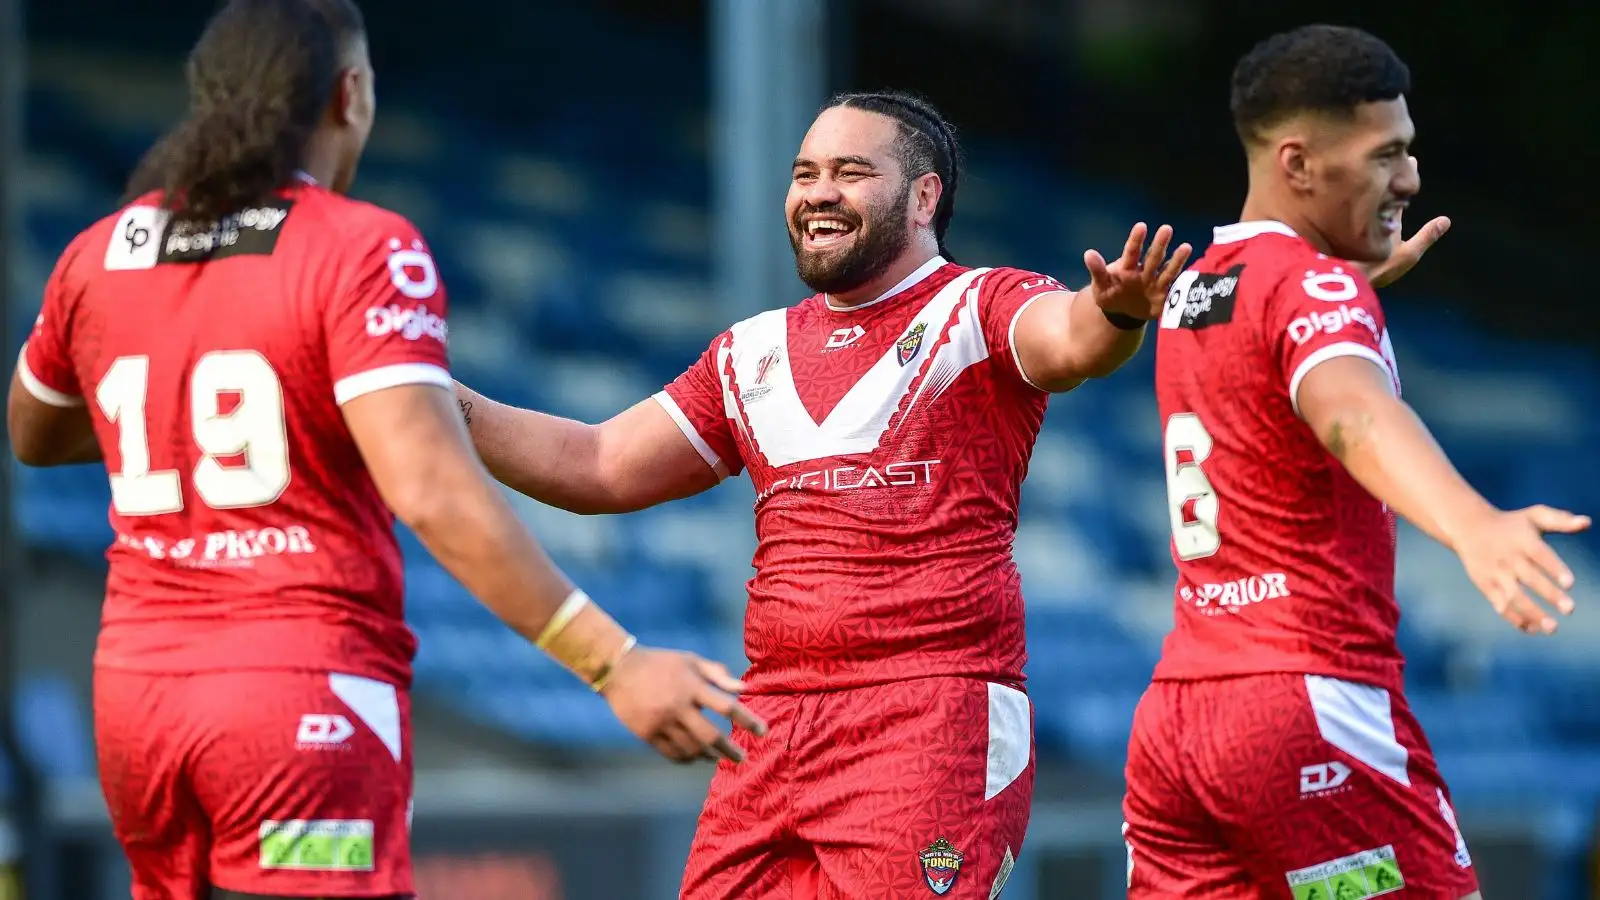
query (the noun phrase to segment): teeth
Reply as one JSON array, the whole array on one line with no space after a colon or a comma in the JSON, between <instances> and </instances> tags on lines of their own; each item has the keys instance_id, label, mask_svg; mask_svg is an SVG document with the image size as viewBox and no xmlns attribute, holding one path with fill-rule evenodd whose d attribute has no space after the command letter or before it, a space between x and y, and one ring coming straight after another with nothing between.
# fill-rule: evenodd
<instances>
[{"instance_id":1,"label":"teeth","mask_svg":"<svg viewBox=\"0 0 1600 900\"><path fill-rule=\"evenodd\" d=\"M848 225L842 221L834 220L812 220L807 223L807 230L809 234L814 235L825 232L834 233L842 233L848 230Z\"/></svg>"}]
</instances>

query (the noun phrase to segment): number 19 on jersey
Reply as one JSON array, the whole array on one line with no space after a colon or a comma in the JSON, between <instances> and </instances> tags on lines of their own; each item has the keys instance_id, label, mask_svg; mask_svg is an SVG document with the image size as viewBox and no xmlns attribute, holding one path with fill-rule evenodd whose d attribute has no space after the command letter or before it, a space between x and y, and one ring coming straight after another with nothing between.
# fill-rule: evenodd
<instances>
[{"instance_id":1,"label":"number 19 on jersey","mask_svg":"<svg viewBox=\"0 0 1600 900\"><path fill-rule=\"evenodd\" d=\"M1213 439L1197 415L1190 413L1175 413L1168 418L1164 433L1164 452L1169 518L1176 551L1180 560L1191 560L1212 556L1220 550L1219 515L1219 500L1203 466L1213 450Z\"/></svg>"}]
</instances>

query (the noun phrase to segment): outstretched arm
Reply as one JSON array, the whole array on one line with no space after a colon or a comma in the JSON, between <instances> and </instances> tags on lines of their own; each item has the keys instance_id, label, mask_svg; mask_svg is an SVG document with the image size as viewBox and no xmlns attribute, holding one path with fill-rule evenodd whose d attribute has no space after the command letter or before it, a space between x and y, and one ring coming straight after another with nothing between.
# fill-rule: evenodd
<instances>
[{"instance_id":1,"label":"outstretched arm","mask_svg":"<svg viewBox=\"0 0 1600 900\"><path fill-rule=\"evenodd\" d=\"M1394 394L1389 374L1364 357L1344 356L1320 363L1303 376L1297 399L1303 416L1322 443L1370 493L1432 538L1452 550L1457 550L1460 536L1475 524L1495 514L1495 508L1463 479L1412 409Z\"/></svg>"},{"instance_id":2,"label":"outstretched arm","mask_svg":"<svg viewBox=\"0 0 1600 900\"><path fill-rule=\"evenodd\" d=\"M1573 574L1541 536L1547 532L1577 532L1589 527L1589 518L1539 505L1510 513L1497 510L1460 476L1413 410L1394 394L1390 374L1362 356L1339 356L1317 364L1302 377L1295 399L1302 415L1322 443L1371 494L1433 538L1458 554L1472 579L1501 616L1525 631L1554 632L1557 622L1524 593L1524 588L1542 597L1563 615L1571 612L1574 604L1566 592L1573 584Z\"/></svg>"},{"instance_id":3,"label":"outstretched arm","mask_svg":"<svg viewBox=\"0 0 1600 900\"><path fill-rule=\"evenodd\" d=\"M1115 324L1106 316L1088 288L1077 292L1061 291L1041 296L1019 315L1016 325L1016 348L1018 363L1033 384L1044 390L1055 393L1071 390L1087 379L1109 376L1134 356L1142 344L1145 329L1143 320L1125 321Z\"/></svg>"},{"instance_id":4,"label":"outstretched arm","mask_svg":"<svg viewBox=\"0 0 1600 900\"><path fill-rule=\"evenodd\" d=\"M1139 222L1131 231L1121 256L1108 265L1097 251L1086 251L1085 260L1092 283L1078 292L1059 291L1041 295L1017 316L1013 338L1018 365L1036 387L1053 392L1069 391L1086 379L1109 376L1137 353L1142 341L1145 324L1158 316L1168 289L1187 263L1192 247L1182 243L1169 259L1167 252L1173 233L1170 226L1160 226L1147 252L1144 248L1147 226Z\"/></svg>"},{"instance_id":5,"label":"outstretched arm","mask_svg":"<svg viewBox=\"0 0 1600 900\"><path fill-rule=\"evenodd\" d=\"M702 492L718 483L719 476L692 444L659 401L649 398L601 424L592 425L496 402L458 383L455 394L474 444L487 469L498 481L540 502L580 514L619 513L633 511Z\"/></svg>"}]
</instances>

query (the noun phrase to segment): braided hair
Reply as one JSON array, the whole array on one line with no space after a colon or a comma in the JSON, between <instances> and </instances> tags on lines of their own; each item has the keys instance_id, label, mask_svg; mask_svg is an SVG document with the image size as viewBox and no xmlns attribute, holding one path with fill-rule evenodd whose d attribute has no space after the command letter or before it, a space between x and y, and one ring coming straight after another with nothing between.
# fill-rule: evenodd
<instances>
[{"instance_id":1,"label":"braided hair","mask_svg":"<svg viewBox=\"0 0 1600 900\"><path fill-rule=\"evenodd\" d=\"M835 96L827 106L853 108L886 116L897 121L896 153L908 180L931 172L939 177L943 187L934 213L933 224L940 255L947 259L951 257L945 246L946 233L952 218L962 163L962 153L954 128L931 103L917 95L901 91L841 93Z\"/></svg>"},{"instance_id":2,"label":"braided hair","mask_svg":"<svg viewBox=\"0 0 1600 900\"><path fill-rule=\"evenodd\" d=\"M363 20L353 0L230 0L215 13L189 56L187 70L190 95L189 116L150 150L128 181L128 199L159 188L164 194L164 205L185 219L212 220L263 200L291 179L337 85L346 45L364 35Z\"/></svg>"}]
</instances>

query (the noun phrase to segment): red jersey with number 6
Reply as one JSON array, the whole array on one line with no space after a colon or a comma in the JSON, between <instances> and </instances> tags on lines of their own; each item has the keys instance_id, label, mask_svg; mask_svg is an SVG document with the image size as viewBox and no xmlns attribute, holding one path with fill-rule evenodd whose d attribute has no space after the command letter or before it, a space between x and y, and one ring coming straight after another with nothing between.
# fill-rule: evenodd
<instances>
[{"instance_id":1,"label":"red jersey with number 6","mask_svg":"<svg viewBox=\"0 0 1600 900\"><path fill-rule=\"evenodd\" d=\"M370 392L404 384L449 385L445 296L432 257L414 227L400 216L305 183L218 222L176 222L149 196L92 226L70 243L47 284L42 312L22 355L20 377L34 397L58 407L86 405L109 472L114 539L96 665L109 668L170 673L233 669L328 669L408 684L416 641L403 620L401 559L387 510L342 419L340 405Z\"/></svg>"},{"instance_id":2,"label":"red jersey with number 6","mask_svg":"<svg viewBox=\"0 0 1600 900\"><path fill-rule=\"evenodd\" d=\"M1360 356L1385 369L1398 393L1397 369L1379 300L1357 266L1320 253L1281 222L1246 222L1216 229L1212 247L1174 283L1161 319L1157 342L1157 380L1174 557L1177 567L1176 620L1155 673L1156 680L1191 680L1271 672L1322 674L1400 691L1402 660L1395 643L1399 612L1394 596L1395 522L1393 514L1354 480L1298 415L1297 391L1306 374L1323 361L1343 356Z\"/></svg>"}]
</instances>

